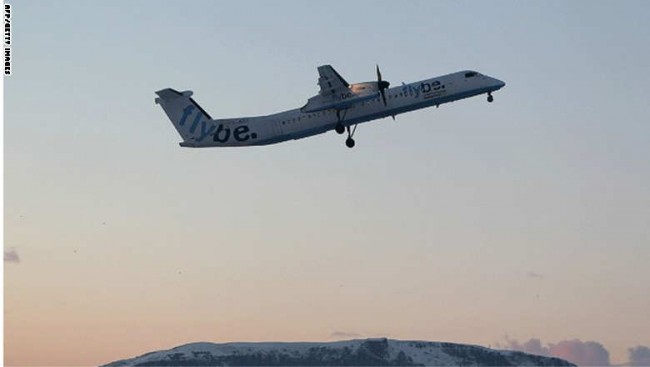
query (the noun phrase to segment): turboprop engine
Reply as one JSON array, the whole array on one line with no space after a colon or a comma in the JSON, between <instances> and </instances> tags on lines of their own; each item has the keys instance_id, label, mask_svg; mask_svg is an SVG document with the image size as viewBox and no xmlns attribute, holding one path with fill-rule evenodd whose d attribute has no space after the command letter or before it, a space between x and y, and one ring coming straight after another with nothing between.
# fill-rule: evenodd
<instances>
[{"instance_id":1,"label":"turboprop engine","mask_svg":"<svg viewBox=\"0 0 650 367\"><path fill-rule=\"evenodd\" d=\"M384 92L389 86L389 82L382 80L381 73L377 65L376 71L378 80L375 82L366 82L350 84L347 90L343 90L339 94L325 95L320 94L310 98L305 106L300 109L304 112L316 112L330 109L341 110L346 109L355 104L381 96L384 105L386 105L386 98Z\"/></svg>"}]
</instances>

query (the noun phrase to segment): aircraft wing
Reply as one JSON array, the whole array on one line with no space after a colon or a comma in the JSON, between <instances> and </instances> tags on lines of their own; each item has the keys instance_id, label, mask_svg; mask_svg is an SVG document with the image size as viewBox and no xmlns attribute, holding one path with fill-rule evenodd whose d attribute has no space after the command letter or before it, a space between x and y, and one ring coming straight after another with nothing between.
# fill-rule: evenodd
<instances>
[{"instance_id":1,"label":"aircraft wing","mask_svg":"<svg viewBox=\"0 0 650 367\"><path fill-rule=\"evenodd\" d=\"M318 67L319 76L318 83L320 87L320 95L324 97L332 97L339 96L343 91L348 91L349 87L349 83L346 82L331 65L323 65Z\"/></svg>"}]
</instances>

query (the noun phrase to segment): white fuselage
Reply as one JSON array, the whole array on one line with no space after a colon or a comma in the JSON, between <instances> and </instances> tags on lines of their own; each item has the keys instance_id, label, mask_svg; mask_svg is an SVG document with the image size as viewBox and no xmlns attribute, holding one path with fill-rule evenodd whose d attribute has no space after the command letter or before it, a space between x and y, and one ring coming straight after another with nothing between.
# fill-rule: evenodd
<instances>
[{"instance_id":1,"label":"white fuselage","mask_svg":"<svg viewBox=\"0 0 650 367\"><path fill-rule=\"evenodd\" d=\"M355 104L344 110L338 111L343 125L348 126L424 108L495 91L506 85L502 81L471 71L463 71L390 88L385 90L386 106L377 92L376 97ZM215 132L198 141L180 143L183 147L198 147L266 145L316 135L334 129L337 123L337 110L331 109L315 112L304 112L299 108L265 116L209 120L210 130Z\"/></svg>"}]
</instances>

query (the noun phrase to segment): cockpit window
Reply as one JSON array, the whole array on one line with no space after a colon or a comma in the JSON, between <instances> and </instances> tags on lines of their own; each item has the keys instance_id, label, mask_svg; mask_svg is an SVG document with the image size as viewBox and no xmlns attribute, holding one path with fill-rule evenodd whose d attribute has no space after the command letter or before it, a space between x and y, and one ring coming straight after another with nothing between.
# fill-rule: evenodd
<instances>
[{"instance_id":1,"label":"cockpit window","mask_svg":"<svg viewBox=\"0 0 650 367\"><path fill-rule=\"evenodd\" d=\"M468 78L476 76L478 74L475 72L467 72L466 74L465 72L465 77Z\"/></svg>"}]
</instances>

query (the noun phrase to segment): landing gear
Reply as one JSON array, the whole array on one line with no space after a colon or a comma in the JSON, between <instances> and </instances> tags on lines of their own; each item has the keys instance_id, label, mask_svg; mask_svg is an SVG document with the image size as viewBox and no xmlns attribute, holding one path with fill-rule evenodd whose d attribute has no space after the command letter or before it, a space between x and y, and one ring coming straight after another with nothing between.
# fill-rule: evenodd
<instances>
[{"instance_id":1,"label":"landing gear","mask_svg":"<svg viewBox=\"0 0 650 367\"><path fill-rule=\"evenodd\" d=\"M345 130L345 128L342 122L342 119L340 115L341 110L336 110L337 119L337 123L335 127L335 131L339 134L343 134Z\"/></svg>"},{"instance_id":2,"label":"landing gear","mask_svg":"<svg viewBox=\"0 0 650 367\"><path fill-rule=\"evenodd\" d=\"M488 101L490 103L491 103L495 100L494 99L490 92L488 92L487 102Z\"/></svg>"},{"instance_id":3,"label":"landing gear","mask_svg":"<svg viewBox=\"0 0 650 367\"><path fill-rule=\"evenodd\" d=\"M351 138L354 136L355 131L357 131L357 125L354 125L354 129L350 130L350 126L346 126L345 128L348 132L348 137L349 138L345 139L345 145L349 148L354 148L354 139Z\"/></svg>"},{"instance_id":4,"label":"landing gear","mask_svg":"<svg viewBox=\"0 0 650 367\"><path fill-rule=\"evenodd\" d=\"M356 130L357 125L355 124L353 129L351 131L350 126L346 126L346 129L348 134L348 138L347 138L345 143L348 148L353 148L355 145L355 141L353 138L353 136Z\"/></svg>"},{"instance_id":5,"label":"landing gear","mask_svg":"<svg viewBox=\"0 0 650 367\"><path fill-rule=\"evenodd\" d=\"M353 129L351 130L349 125L344 125L343 122L347 109L340 110L336 109L337 122L335 126L335 131L339 134L343 134L346 130L348 136L345 142L347 147L352 148L355 146L355 140L352 138L356 130L357 125L355 124ZM341 116L341 111L344 111L343 116Z\"/></svg>"}]
</instances>

